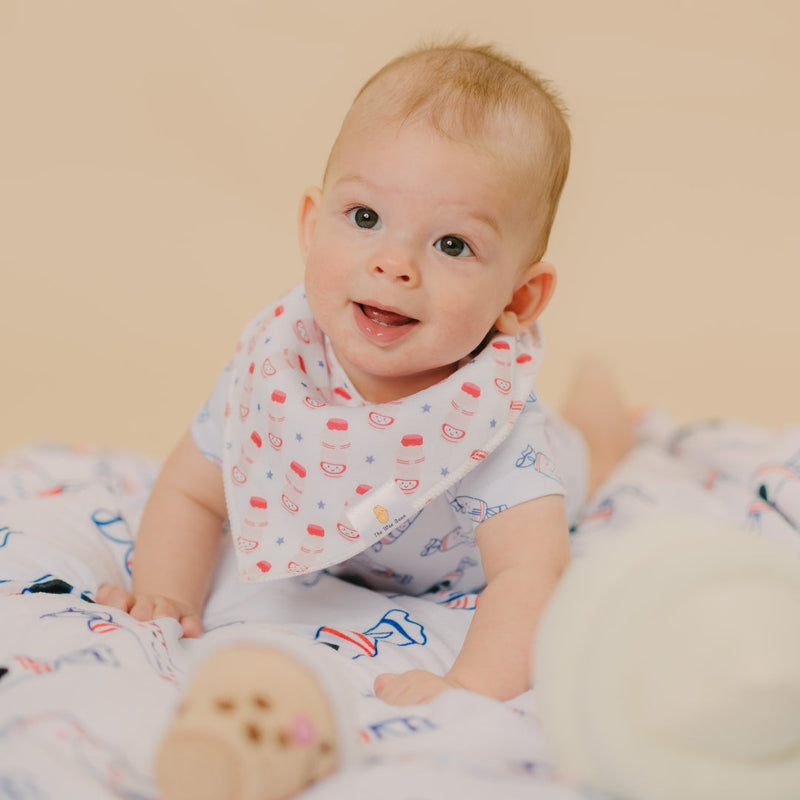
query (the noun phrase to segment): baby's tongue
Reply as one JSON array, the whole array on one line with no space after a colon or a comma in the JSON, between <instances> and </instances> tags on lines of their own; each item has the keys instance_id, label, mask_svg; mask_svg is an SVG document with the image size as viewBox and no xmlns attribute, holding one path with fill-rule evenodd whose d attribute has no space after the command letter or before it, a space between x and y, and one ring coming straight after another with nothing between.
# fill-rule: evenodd
<instances>
[{"instance_id":1,"label":"baby's tongue","mask_svg":"<svg viewBox=\"0 0 800 800\"><path fill-rule=\"evenodd\" d=\"M362 305L362 309L365 315L370 319L380 324L388 326L398 326L410 323L416 321L412 318L405 316L386 310L366 305Z\"/></svg>"}]
</instances>

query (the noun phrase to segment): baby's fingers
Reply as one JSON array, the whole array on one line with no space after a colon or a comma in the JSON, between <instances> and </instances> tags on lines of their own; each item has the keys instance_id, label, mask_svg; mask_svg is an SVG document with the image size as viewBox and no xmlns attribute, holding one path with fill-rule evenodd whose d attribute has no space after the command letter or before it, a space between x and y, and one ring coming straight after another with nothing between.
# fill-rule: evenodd
<instances>
[{"instance_id":1,"label":"baby's fingers","mask_svg":"<svg viewBox=\"0 0 800 800\"><path fill-rule=\"evenodd\" d=\"M183 604L159 595L146 595L137 597L135 603L130 610L131 616L140 621L149 621L164 617L169 617L179 621L183 629L184 636L191 638L199 636L202 632L202 626L199 615L192 611Z\"/></svg>"},{"instance_id":2,"label":"baby's fingers","mask_svg":"<svg viewBox=\"0 0 800 800\"><path fill-rule=\"evenodd\" d=\"M378 698L392 705L414 705L427 703L451 686L441 677L424 670L413 670L408 672L398 674L384 673L378 676L374 682L374 690Z\"/></svg>"},{"instance_id":3,"label":"baby's fingers","mask_svg":"<svg viewBox=\"0 0 800 800\"><path fill-rule=\"evenodd\" d=\"M95 599L98 604L110 606L116 608L128 613L135 603L135 598L133 594L123 588L113 584L103 584L98 588Z\"/></svg>"},{"instance_id":4,"label":"baby's fingers","mask_svg":"<svg viewBox=\"0 0 800 800\"><path fill-rule=\"evenodd\" d=\"M150 621L160 617L171 617L179 621L181 614L181 610L176 602L166 597L158 595L138 595L134 603L129 612L132 617L140 621Z\"/></svg>"},{"instance_id":5,"label":"baby's fingers","mask_svg":"<svg viewBox=\"0 0 800 800\"><path fill-rule=\"evenodd\" d=\"M187 638L195 638L201 636L203 632L202 620L198 614L188 613L179 618L183 631L184 636Z\"/></svg>"}]
</instances>

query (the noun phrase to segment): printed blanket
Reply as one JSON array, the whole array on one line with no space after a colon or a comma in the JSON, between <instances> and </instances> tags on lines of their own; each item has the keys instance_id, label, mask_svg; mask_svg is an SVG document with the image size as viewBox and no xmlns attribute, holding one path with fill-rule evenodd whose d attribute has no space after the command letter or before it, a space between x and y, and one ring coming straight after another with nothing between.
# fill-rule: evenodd
<instances>
[{"instance_id":1,"label":"printed blanket","mask_svg":"<svg viewBox=\"0 0 800 800\"><path fill-rule=\"evenodd\" d=\"M77 798L153 800L159 796L152 780L152 759L192 665L236 628L253 635L279 627L335 648L350 679L358 763L303 793L304 800L381 796L387 800L442 800L496 796L509 800L585 800L596 795L561 781L552 766L537 722L534 690L504 704L463 691L446 692L428 706L401 708L384 705L371 694L372 680L381 672L420 668L443 672L454 659L468 626L478 596L458 591L457 578L434 594L418 597L373 592L322 573L266 584L237 584L233 557L226 543L205 616L207 632L201 640L182 640L177 622L166 619L145 623L91 601L100 582L129 582L135 532L157 465L135 454L37 446L0 459L0 800L59 800ZM800 427L777 433L726 422L705 423L677 429L667 420L652 414L642 426L642 442L593 498L572 538L576 558L591 557L592 544L664 511L684 511L725 518L800 552Z\"/></svg>"}]
</instances>

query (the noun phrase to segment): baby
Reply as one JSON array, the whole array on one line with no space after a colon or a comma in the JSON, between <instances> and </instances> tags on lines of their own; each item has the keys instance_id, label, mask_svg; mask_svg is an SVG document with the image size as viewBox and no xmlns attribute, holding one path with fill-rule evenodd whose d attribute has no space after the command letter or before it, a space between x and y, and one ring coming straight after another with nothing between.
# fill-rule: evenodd
<instances>
[{"instance_id":1,"label":"baby","mask_svg":"<svg viewBox=\"0 0 800 800\"><path fill-rule=\"evenodd\" d=\"M568 528L584 497L588 478L586 445L577 432L540 405L533 388L543 349L536 323L557 285L555 267L542 260L569 164L570 136L559 101L535 74L492 49L458 44L417 50L392 61L367 82L349 110L328 161L322 187L307 190L300 203L299 236L305 267L305 283L262 312L245 330L233 359L208 401L163 467L144 514L136 545L132 592L106 584L96 598L144 620L167 616L179 619L186 637L201 635L203 611L226 519L243 580L269 580L324 569L371 587L415 594L448 589L483 591L461 652L445 676L419 670L377 677L375 694L393 705L426 702L450 687L464 688L505 701L530 688L532 644L541 612L570 559Z\"/></svg>"}]
</instances>

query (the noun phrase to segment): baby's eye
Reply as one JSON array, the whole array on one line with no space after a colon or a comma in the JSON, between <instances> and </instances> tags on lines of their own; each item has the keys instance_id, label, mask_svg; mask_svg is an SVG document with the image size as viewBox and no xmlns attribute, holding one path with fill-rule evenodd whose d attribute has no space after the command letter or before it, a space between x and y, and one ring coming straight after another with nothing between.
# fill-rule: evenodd
<instances>
[{"instance_id":1,"label":"baby's eye","mask_svg":"<svg viewBox=\"0 0 800 800\"><path fill-rule=\"evenodd\" d=\"M434 245L435 248L448 255L454 257L466 257L474 255L468 244L458 236L449 235L441 238Z\"/></svg>"},{"instance_id":2,"label":"baby's eye","mask_svg":"<svg viewBox=\"0 0 800 800\"><path fill-rule=\"evenodd\" d=\"M376 212L367 207L356 207L349 212L348 216L358 227L369 229L380 228L380 218Z\"/></svg>"}]
</instances>

